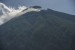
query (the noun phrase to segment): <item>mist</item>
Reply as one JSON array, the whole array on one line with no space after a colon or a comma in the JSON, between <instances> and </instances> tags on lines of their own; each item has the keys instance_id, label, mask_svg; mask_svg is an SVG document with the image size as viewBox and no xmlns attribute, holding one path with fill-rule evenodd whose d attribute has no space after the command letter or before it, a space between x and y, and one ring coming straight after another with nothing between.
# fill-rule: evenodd
<instances>
[{"instance_id":1,"label":"mist","mask_svg":"<svg viewBox=\"0 0 75 50\"><path fill-rule=\"evenodd\" d=\"M35 11L37 12L42 10L39 9L37 9L30 7L32 8L29 8L25 6L19 6L18 9L17 9L10 7L9 7L2 3L0 3L0 10L2 10L2 15L0 15L0 25L1 25L7 22L13 18L19 17L20 16L28 12Z\"/></svg>"},{"instance_id":2,"label":"mist","mask_svg":"<svg viewBox=\"0 0 75 50\"><path fill-rule=\"evenodd\" d=\"M36 5L40 6L45 9L49 8L54 10L66 13L70 14L75 15L75 6L74 2L75 2L74 0L11 0L13 1L9 0L2 0L2 2L9 6L16 7L18 7L20 5L24 5L30 7L28 6L32 6ZM14 3L14 4L13 5L13 3Z\"/></svg>"}]
</instances>

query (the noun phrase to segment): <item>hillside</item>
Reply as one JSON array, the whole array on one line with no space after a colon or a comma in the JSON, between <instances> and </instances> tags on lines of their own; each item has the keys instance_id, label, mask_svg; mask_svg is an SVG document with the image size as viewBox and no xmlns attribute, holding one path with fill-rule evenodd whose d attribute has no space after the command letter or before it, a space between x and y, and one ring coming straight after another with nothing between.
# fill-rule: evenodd
<instances>
[{"instance_id":1,"label":"hillside","mask_svg":"<svg viewBox=\"0 0 75 50\"><path fill-rule=\"evenodd\" d=\"M0 27L0 41L1 45L0 43L1 47L0 48L3 50L75 50L74 46L75 48L75 19L74 21L75 17L74 15L71 15L55 11L54 11L50 9L47 10L43 10L39 12L30 12L20 16L18 18L14 18L9 21L1 26Z\"/></svg>"}]
</instances>

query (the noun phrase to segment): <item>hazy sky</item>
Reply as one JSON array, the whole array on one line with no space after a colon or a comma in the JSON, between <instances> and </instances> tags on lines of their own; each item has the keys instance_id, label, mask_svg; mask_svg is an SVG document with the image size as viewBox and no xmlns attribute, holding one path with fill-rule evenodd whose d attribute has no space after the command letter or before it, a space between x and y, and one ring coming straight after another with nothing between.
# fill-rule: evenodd
<instances>
[{"instance_id":1,"label":"hazy sky","mask_svg":"<svg viewBox=\"0 0 75 50\"><path fill-rule=\"evenodd\" d=\"M15 7L19 5L24 5L29 6L38 5L43 7L44 8L48 8L58 11L67 13L72 14L74 14L75 16L75 11L74 7L75 9L74 5L75 7L74 0L2 0L4 3L10 6L15 6Z\"/></svg>"}]
</instances>

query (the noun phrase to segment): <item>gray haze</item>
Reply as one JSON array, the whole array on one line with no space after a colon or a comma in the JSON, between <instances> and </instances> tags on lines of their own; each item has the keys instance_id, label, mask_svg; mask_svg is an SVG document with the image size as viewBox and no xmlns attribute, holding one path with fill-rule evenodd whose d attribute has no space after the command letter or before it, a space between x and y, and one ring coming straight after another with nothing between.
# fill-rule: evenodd
<instances>
[{"instance_id":1,"label":"gray haze","mask_svg":"<svg viewBox=\"0 0 75 50\"><path fill-rule=\"evenodd\" d=\"M74 2L75 2L74 0L3 0L1 1L7 5L11 6L16 7L20 5L32 6L37 5L42 6L44 8L48 8L58 11L66 13L75 15L75 6Z\"/></svg>"}]
</instances>

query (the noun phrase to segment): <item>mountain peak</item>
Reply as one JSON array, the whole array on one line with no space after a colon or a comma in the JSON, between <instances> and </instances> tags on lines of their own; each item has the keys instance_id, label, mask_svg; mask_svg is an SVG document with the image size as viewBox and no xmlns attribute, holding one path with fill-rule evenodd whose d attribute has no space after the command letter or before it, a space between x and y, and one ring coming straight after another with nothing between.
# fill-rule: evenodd
<instances>
[{"instance_id":1,"label":"mountain peak","mask_svg":"<svg viewBox=\"0 0 75 50\"><path fill-rule=\"evenodd\" d=\"M35 11L37 12L41 10L39 8L29 7L29 8L25 6L19 6L18 9L12 8L9 7L2 3L0 3L0 10L1 10L3 15L0 16L0 25L1 25L13 18L16 17L20 16L28 12Z\"/></svg>"}]
</instances>

